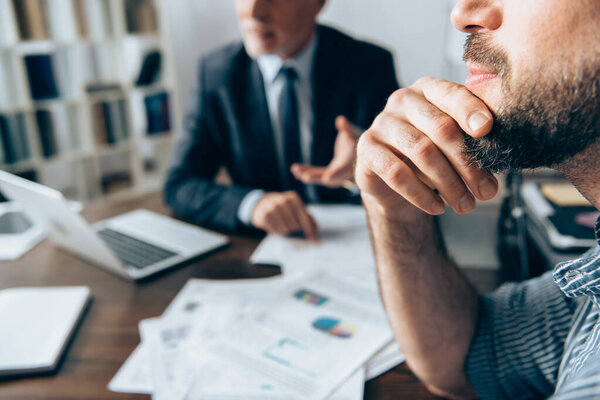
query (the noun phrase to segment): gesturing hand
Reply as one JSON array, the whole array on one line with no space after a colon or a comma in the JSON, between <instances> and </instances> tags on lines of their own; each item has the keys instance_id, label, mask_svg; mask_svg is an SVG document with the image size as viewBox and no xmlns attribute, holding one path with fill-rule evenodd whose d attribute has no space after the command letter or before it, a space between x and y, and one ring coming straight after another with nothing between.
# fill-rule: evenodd
<instances>
[{"instance_id":1,"label":"gesturing hand","mask_svg":"<svg viewBox=\"0 0 600 400\"><path fill-rule=\"evenodd\" d=\"M345 182L352 179L358 138L362 131L343 116L338 116L335 121L338 132L334 146L334 155L330 163L325 167L319 167L303 164L296 164L292 166L292 172L297 179L307 184L316 184L331 187L339 187L343 186Z\"/></svg>"},{"instance_id":2,"label":"gesturing hand","mask_svg":"<svg viewBox=\"0 0 600 400\"><path fill-rule=\"evenodd\" d=\"M371 128L362 135L357 147L356 181L361 189L365 202L376 203L381 209L398 211L409 203L429 214L436 215L444 212L446 202L460 215L474 210L476 198L486 200L492 198L498 190L498 184L493 175L469 163L463 153L464 132L475 137L482 137L489 133L493 124L492 114L484 103L461 85L433 78L422 78L409 88L396 91L390 98L385 109L376 119Z\"/></svg>"}]
</instances>

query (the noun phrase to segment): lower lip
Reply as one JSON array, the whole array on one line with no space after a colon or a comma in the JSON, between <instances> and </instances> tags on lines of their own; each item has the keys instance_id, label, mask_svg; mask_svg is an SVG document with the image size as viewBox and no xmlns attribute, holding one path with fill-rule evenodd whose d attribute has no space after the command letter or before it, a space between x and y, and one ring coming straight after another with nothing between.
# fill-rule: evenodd
<instances>
[{"instance_id":1,"label":"lower lip","mask_svg":"<svg viewBox=\"0 0 600 400\"><path fill-rule=\"evenodd\" d=\"M273 32L263 31L251 31L250 34L262 40L266 40L271 39L274 35L271 33Z\"/></svg>"},{"instance_id":2,"label":"lower lip","mask_svg":"<svg viewBox=\"0 0 600 400\"><path fill-rule=\"evenodd\" d=\"M476 88L485 84L497 78L498 78L498 74L494 73L484 73L480 74L472 74L467 77L465 81L465 86L470 90Z\"/></svg>"}]
</instances>

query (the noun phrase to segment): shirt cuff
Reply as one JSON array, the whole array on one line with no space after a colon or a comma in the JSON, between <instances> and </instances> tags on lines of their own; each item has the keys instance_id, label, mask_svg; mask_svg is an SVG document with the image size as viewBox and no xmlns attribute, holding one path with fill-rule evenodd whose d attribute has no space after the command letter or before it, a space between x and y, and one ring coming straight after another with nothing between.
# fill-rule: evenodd
<instances>
[{"instance_id":1,"label":"shirt cuff","mask_svg":"<svg viewBox=\"0 0 600 400\"><path fill-rule=\"evenodd\" d=\"M248 226L252 226L252 214L257 203L264 197L265 193L263 190L257 189L249 192L242 200L238 209L238 219L244 224Z\"/></svg>"}]
</instances>

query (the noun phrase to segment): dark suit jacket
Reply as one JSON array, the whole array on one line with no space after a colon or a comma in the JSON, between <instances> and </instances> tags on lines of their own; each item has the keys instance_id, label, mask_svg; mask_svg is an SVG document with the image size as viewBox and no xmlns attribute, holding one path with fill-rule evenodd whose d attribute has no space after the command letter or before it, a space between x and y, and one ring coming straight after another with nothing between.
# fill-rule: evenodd
<instances>
[{"instance_id":1,"label":"dark suit jacket","mask_svg":"<svg viewBox=\"0 0 600 400\"><path fill-rule=\"evenodd\" d=\"M199 85L192 96L183 126L183 137L174 154L173 165L169 173L165 187L165 199L176 215L197 224L232 231L245 230L237 216L239 205L247 193L258 188L267 191L283 191L282 179L279 175L278 161L262 76L257 63L249 57L241 43L223 48L205 57L201 62L198 79ZM314 125L312 156L312 164L322 166L328 165L333 156L334 142L336 138L335 118L342 114L359 127L369 127L375 117L383 108L387 97L398 88L391 53L368 43L357 41L331 28L320 26L313 68ZM342 202L349 198L347 190L318 187L317 193L321 202ZM233 182L232 186L219 186L213 181L221 166L225 166Z\"/></svg>"}]
</instances>

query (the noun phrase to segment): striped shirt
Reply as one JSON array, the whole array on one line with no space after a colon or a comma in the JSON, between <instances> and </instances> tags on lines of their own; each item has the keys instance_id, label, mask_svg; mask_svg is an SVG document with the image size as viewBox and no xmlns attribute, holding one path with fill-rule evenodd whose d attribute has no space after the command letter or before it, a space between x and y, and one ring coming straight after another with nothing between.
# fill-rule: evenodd
<instances>
[{"instance_id":1,"label":"striped shirt","mask_svg":"<svg viewBox=\"0 0 600 400\"><path fill-rule=\"evenodd\" d=\"M478 320L472 343L467 356L465 368L471 384L482 399L537 399L550 398L554 400L587 399L600 399L600 246L596 246L579 259L558 264L553 272L525 282L505 284L492 294L481 297ZM596 224L596 237L600 244L600 217Z\"/></svg>"}]
</instances>

